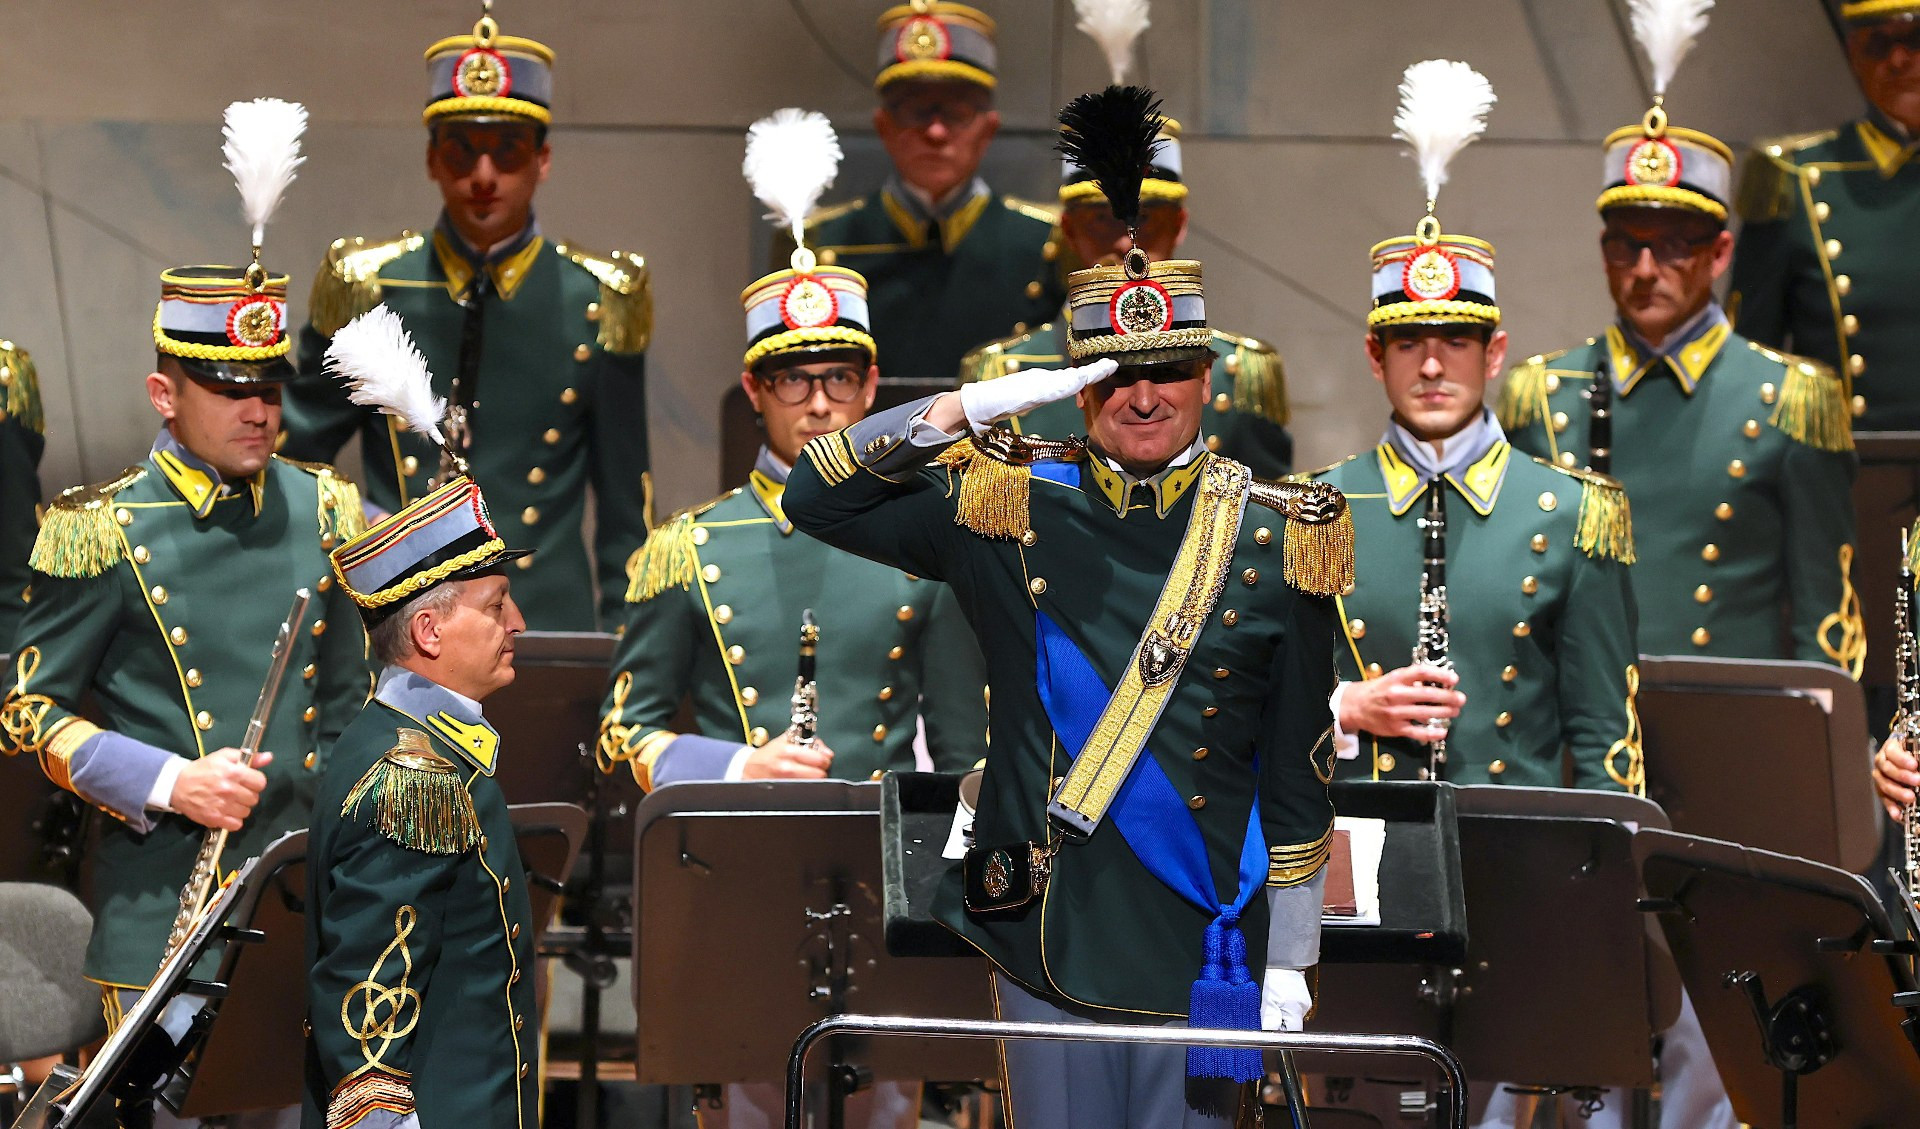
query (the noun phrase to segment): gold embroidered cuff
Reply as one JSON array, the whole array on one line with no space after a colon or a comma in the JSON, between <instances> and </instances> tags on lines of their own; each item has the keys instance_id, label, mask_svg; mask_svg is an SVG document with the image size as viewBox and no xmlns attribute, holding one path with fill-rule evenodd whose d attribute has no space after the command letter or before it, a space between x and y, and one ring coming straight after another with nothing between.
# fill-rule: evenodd
<instances>
[{"instance_id":1,"label":"gold embroidered cuff","mask_svg":"<svg viewBox=\"0 0 1920 1129\"><path fill-rule=\"evenodd\" d=\"M409 1073L369 1066L343 1080L329 1097L327 1112L327 1129L350 1129L375 1110L385 1110L401 1117L415 1114L415 1109Z\"/></svg>"},{"instance_id":2,"label":"gold embroidered cuff","mask_svg":"<svg viewBox=\"0 0 1920 1129\"><path fill-rule=\"evenodd\" d=\"M1277 887L1290 887L1300 885L1312 879L1326 863L1330 854L1333 829L1331 823L1326 832L1317 840L1307 843L1288 846L1269 847L1269 872L1267 885Z\"/></svg>"},{"instance_id":3,"label":"gold embroidered cuff","mask_svg":"<svg viewBox=\"0 0 1920 1129\"><path fill-rule=\"evenodd\" d=\"M44 744L40 756L42 766L50 780L63 789L73 791L70 763L73 755L85 741L102 731L100 727L82 718L69 716L53 726Z\"/></svg>"}]
</instances>

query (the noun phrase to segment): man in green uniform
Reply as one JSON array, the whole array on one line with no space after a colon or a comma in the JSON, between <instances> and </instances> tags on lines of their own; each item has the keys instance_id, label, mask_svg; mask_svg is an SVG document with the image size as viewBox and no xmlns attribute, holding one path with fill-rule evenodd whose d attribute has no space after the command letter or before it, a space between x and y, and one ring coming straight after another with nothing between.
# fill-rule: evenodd
<instances>
[{"instance_id":1,"label":"man in green uniform","mask_svg":"<svg viewBox=\"0 0 1920 1129\"><path fill-rule=\"evenodd\" d=\"M787 511L799 527L840 547L951 584L990 661L992 747L966 861L943 881L935 912L994 961L999 1010L1008 1017L1293 1028L1311 1003L1302 971L1317 962L1322 871L1331 831L1331 719L1327 706L1337 634L1331 597L1352 581L1351 530L1340 494L1324 484L1268 484L1207 449L1199 433L1211 356L1199 264L1127 262L1072 275L1070 357L1087 365L1064 371L1032 369L896 408L811 442L788 484ZM1225 1126L1233 1114L1232 1082L1260 1077L1258 1055L1182 1053L1158 1048L1008 1043L1005 1052L1014 1125ZM1085 410L1088 441L1041 442L994 428L999 421L1098 385ZM1069 139L1093 119L1150 122L1151 93L1113 88L1068 106ZM1139 177L1145 153L1097 136L1086 147L1119 146L1120 156L1087 164ZM1118 309L1117 324L1079 315Z\"/></svg>"},{"instance_id":2,"label":"man in green uniform","mask_svg":"<svg viewBox=\"0 0 1920 1129\"><path fill-rule=\"evenodd\" d=\"M511 595L508 564L527 550L507 550L475 482L461 474L374 526L332 554L340 585L358 604L382 670L375 693L341 736L317 799L308 850L306 920L308 1037L303 1125L308 1129L417 1129L422 1124L488 1129L537 1129L539 1119L532 909L507 803L493 776L502 754L499 736L482 714L482 699L513 681L514 639L526 626Z\"/></svg>"},{"instance_id":3,"label":"man in green uniform","mask_svg":"<svg viewBox=\"0 0 1920 1129\"><path fill-rule=\"evenodd\" d=\"M1920 166L1913 162L1920 121L1920 0L1851 0L1840 5L1848 63L1869 105L1862 116L1835 129L1761 141L1746 160L1737 202L1744 223L1732 269L1729 309L1739 333L1763 344L1805 354L1839 371L1849 385L1850 409L1858 427L1869 430L1920 429L1920 374L1912 361L1920 347L1920 262L1909 252L1907 235L1920 220Z\"/></svg>"},{"instance_id":4,"label":"man in green uniform","mask_svg":"<svg viewBox=\"0 0 1920 1129\"><path fill-rule=\"evenodd\" d=\"M1583 466L1618 478L1633 501L1637 563L1632 572L1642 654L1826 660L1860 674L1865 642L1849 572L1855 539L1850 489L1856 466L1842 381L1823 364L1774 352L1734 333L1711 290L1731 259L1734 239L1725 226L1732 158L1724 144L1705 134L1671 125L1658 105L1643 123L1616 131L1606 139L1608 182L1597 204L1605 226L1599 243L1618 321L1581 347L1529 359L1510 374L1500 402L1499 419L1517 449L1571 467Z\"/></svg>"},{"instance_id":5,"label":"man in green uniform","mask_svg":"<svg viewBox=\"0 0 1920 1129\"><path fill-rule=\"evenodd\" d=\"M267 273L255 267L188 266L165 271L153 330L159 358L145 389L164 423L146 459L107 482L66 490L51 503L33 551L31 599L17 634L16 670L0 712L8 752L34 755L51 780L110 814L93 860L93 932L84 972L104 987L109 1021L115 1022L157 969L193 863L209 828L229 830L222 873L290 830L306 827L328 749L363 701L368 687L364 635L329 573L328 550L364 526L358 490L324 466L295 463L273 455L291 341L285 328L285 276ZM301 587L315 592L253 766L240 765L238 751L287 610ZM90 696L104 728L80 716L82 700Z\"/></svg>"},{"instance_id":6,"label":"man in green uniform","mask_svg":"<svg viewBox=\"0 0 1920 1129\"><path fill-rule=\"evenodd\" d=\"M875 129L895 169L885 185L865 197L825 208L808 219L807 228L820 263L848 267L869 280L873 333L894 379L948 383L965 351L977 343L1042 322L1059 308L1052 211L994 192L976 172L1001 120L994 106L994 20L972 7L943 0L913 0L881 15ZM772 266L782 265L792 244L775 239Z\"/></svg>"},{"instance_id":7,"label":"man in green uniform","mask_svg":"<svg viewBox=\"0 0 1920 1129\"><path fill-rule=\"evenodd\" d=\"M644 352L652 326L647 268L637 254L593 254L572 241L550 242L532 212L535 191L548 173L553 52L533 40L502 35L489 15L467 36L449 37L428 48L427 169L443 195L443 213L431 232L335 240L315 281L300 347L301 375L289 388L286 454L328 460L356 433L361 437L364 476L371 504L391 512L449 476L433 446L359 404L320 371L319 360L329 338L353 317L383 302L400 315L440 380L434 391L454 404L454 445L491 486L503 521L540 555L521 559L518 593L532 627L543 630L589 630L619 615L625 557L648 532L650 486L644 392ZM591 554L582 533L588 488L594 495L596 530Z\"/></svg>"},{"instance_id":8,"label":"man in green uniform","mask_svg":"<svg viewBox=\"0 0 1920 1129\"><path fill-rule=\"evenodd\" d=\"M1467 236L1443 233L1431 209L1413 236L1385 240L1371 251L1373 305L1365 345L1369 365L1393 412L1380 444L1312 476L1340 488L1352 507L1358 561L1355 588L1338 599L1347 642L1338 657L1342 682L1334 695L1340 775L1370 779L1429 779L1559 788L1563 748L1570 748L1575 786L1644 789L1632 708L1636 655L1628 568L1634 552L1625 495L1613 481L1516 453L1482 398L1502 369L1508 337L1499 327L1492 245ZM1412 69L1403 88L1411 102L1425 89ZM1441 642L1431 656L1415 649L1435 629Z\"/></svg>"},{"instance_id":9,"label":"man in green uniform","mask_svg":"<svg viewBox=\"0 0 1920 1129\"><path fill-rule=\"evenodd\" d=\"M0 653L12 652L14 632L24 611L30 579L28 557L39 528L37 508L41 500L38 467L45 444L45 420L35 367L27 351L6 340L0 340Z\"/></svg>"}]
</instances>

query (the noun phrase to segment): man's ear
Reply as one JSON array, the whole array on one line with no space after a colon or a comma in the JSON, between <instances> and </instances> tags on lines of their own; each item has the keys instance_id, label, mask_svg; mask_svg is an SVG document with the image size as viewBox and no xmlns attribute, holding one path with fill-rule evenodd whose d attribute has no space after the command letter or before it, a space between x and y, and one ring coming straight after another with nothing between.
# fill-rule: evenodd
<instances>
[{"instance_id":1,"label":"man's ear","mask_svg":"<svg viewBox=\"0 0 1920 1129\"><path fill-rule=\"evenodd\" d=\"M416 652L426 659L438 659L441 655L443 647L438 613L430 609L420 609L413 614L408 629Z\"/></svg>"},{"instance_id":2,"label":"man's ear","mask_svg":"<svg viewBox=\"0 0 1920 1129\"><path fill-rule=\"evenodd\" d=\"M1505 370L1505 363L1509 341L1508 335L1505 330L1497 329L1490 336L1486 350L1487 382L1490 384L1498 379Z\"/></svg>"},{"instance_id":3,"label":"man's ear","mask_svg":"<svg viewBox=\"0 0 1920 1129\"><path fill-rule=\"evenodd\" d=\"M171 377L159 372L152 372L146 378L146 388L152 405L164 420L171 421L177 415L176 389Z\"/></svg>"},{"instance_id":4,"label":"man's ear","mask_svg":"<svg viewBox=\"0 0 1920 1129\"><path fill-rule=\"evenodd\" d=\"M1376 381L1384 385L1384 345L1379 335L1374 333L1367 333L1364 338L1364 350L1372 373Z\"/></svg>"},{"instance_id":5,"label":"man's ear","mask_svg":"<svg viewBox=\"0 0 1920 1129\"><path fill-rule=\"evenodd\" d=\"M877 399L878 383L880 376L880 369L876 362L869 366L864 382L863 401L863 408L870 411Z\"/></svg>"},{"instance_id":6,"label":"man's ear","mask_svg":"<svg viewBox=\"0 0 1920 1129\"><path fill-rule=\"evenodd\" d=\"M741 374L741 386L756 414L763 413L760 398L761 389L752 372L743 370Z\"/></svg>"}]
</instances>

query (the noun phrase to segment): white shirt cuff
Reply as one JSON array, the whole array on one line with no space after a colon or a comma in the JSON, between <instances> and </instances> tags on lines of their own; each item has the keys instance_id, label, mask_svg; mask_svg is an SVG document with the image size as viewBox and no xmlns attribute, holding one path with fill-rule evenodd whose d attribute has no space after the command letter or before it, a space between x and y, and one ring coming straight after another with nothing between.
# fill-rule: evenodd
<instances>
[{"instance_id":1,"label":"white shirt cuff","mask_svg":"<svg viewBox=\"0 0 1920 1129\"><path fill-rule=\"evenodd\" d=\"M945 446L958 441L964 435L949 433L927 422L925 416L932 406L931 400L909 422L906 435L907 442L912 446L923 448Z\"/></svg>"},{"instance_id":2,"label":"white shirt cuff","mask_svg":"<svg viewBox=\"0 0 1920 1129\"><path fill-rule=\"evenodd\" d=\"M171 805L174 786L181 772L187 764L186 759L176 755L163 762L148 795L145 806L149 809L165 812L171 812L175 810Z\"/></svg>"},{"instance_id":3,"label":"white shirt cuff","mask_svg":"<svg viewBox=\"0 0 1920 1129\"><path fill-rule=\"evenodd\" d=\"M739 782L743 780L745 764L754 751L753 747L743 745L730 759L722 779L726 782Z\"/></svg>"},{"instance_id":4,"label":"white shirt cuff","mask_svg":"<svg viewBox=\"0 0 1920 1129\"><path fill-rule=\"evenodd\" d=\"M1340 709L1343 697L1351 683L1343 681L1337 684L1330 696L1330 706L1333 718L1333 738L1337 760L1352 760L1357 758L1359 750L1358 734L1349 734L1339 725Z\"/></svg>"}]
</instances>

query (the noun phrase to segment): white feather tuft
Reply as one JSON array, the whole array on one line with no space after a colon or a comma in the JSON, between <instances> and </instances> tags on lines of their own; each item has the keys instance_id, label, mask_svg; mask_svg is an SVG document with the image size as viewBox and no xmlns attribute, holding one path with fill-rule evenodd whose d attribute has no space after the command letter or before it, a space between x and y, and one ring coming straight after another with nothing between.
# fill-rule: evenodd
<instances>
[{"instance_id":1,"label":"white feather tuft","mask_svg":"<svg viewBox=\"0 0 1920 1129\"><path fill-rule=\"evenodd\" d=\"M398 315L381 303L338 330L325 351L324 371L347 384L352 403L375 408L403 420L409 429L444 447L445 441L440 428L447 407L444 399L434 396L426 360L409 337Z\"/></svg>"},{"instance_id":2,"label":"white feather tuft","mask_svg":"<svg viewBox=\"0 0 1920 1129\"><path fill-rule=\"evenodd\" d=\"M1114 85L1123 84L1131 65L1135 42L1149 25L1149 0L1073 0L1078 19L1077 28L1095 41L1108 60Z\"/></svg>"},{"instance_id":3,"label":"white feather tuft","mask_svg":"<svg viewBox=\"0 0 1920 1129\"><path fill-rule=\"evenodd\" d=\"M743 172L755 196L771 210L768 218L791 232L796 246L803 246L803 224L827 188L834 182L842 153L833 127L825 114L786 107L754 123L748 130Z\"/></svg>"},{"instance_id":4,"label":"white feather tuft","mask_svg":"<svg viewBox=\"0 0 1920 1129\"><path fill-rule=\"evenodd\" d=\"M1708 11L1714 6L1714 0L1629 0L1632 27L1635 37L1647 54L1652 68L1653 89L1656 96L1663 96L1678 67L1708 23Z\"/></svg>"},{"instance_id":5,"label":"white feather tuft","mask_svg":"<svg viewBox=\"0 0 1920 1129\"><path fill-rule=\"evenodd\" d=\"M1496 99L1488 80L1465 63L1438 59L1420 62L1408 67L1399 86L1400 104L1394 120L1397 136L1412 148L1429 201L1437 199L1440 187L1446 183L1448 166L1453 157L1485 131L1487 113Z\"/></svg>"},{"instance_id":6,"label":"white feather tuft","mask_svg":"<svg viewBox=\"0 0 1920 1129\"><path fill-rule=\"evenodd\" d=\"M225 166L233 176L242 200L243 216L251 228L254 246L261 245L265 227L304 160L299 145L307 124L307 110L298 103L269 98L230 103L225 112L223 129Z\"/></svg>"}]
</instances>

